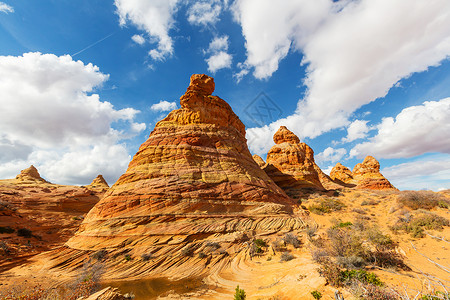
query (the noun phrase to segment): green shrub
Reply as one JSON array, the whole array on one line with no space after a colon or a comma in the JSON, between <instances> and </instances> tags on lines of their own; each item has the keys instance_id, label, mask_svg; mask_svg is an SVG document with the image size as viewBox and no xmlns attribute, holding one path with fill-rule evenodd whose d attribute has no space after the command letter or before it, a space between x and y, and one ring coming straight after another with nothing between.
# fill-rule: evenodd
<instances>
[{"instance_id":1,"label":"green shrub","mask_svg":"<svg viewBox=\"0 0 450 300\"><path fill-rule=\"evenodd\" d=\"M267 243L264 240L260 239L256 239L252 242L256 245L260 247L267 247Z\"/></svg>"},{"instance_id":2,"label":"green shrub","mask_svg":"<svg viewBox=\"0 0 450 300\"><path fill-rule=\"evenodd\" d=\"M377 276L377 275L371 272L368 272L364 270L345 270L340 272L340 277L341 277L340 281L344 283L349 282L354 279L359 281L363 283L369 284L377 286L384 286L384 284Z\"/></svg>"},{"instance_id":3,"label":"green shrub","mask_svg":"<svg viewBox=\"0 0 450 300\"><path fill-rule=\"evenodd\" d=\"M130 254L126 254L124 257L126 261L128 261L132 260L132 258Z\"/></svg>"},{"instance_id":4,"label":"green shrub","mask_svg":"<svg viewBox=\"0 0 450 300\"><path fill-rule=\"evenodd\" d=\"M311 294L313 297L313 298L318 300L322 298L322 295L319 291L315 290L316 291L312 291Z\"/></svg>"},{"instance_id":5,"label":"green shrub","mask_svg":"<svg viewBox=\"0 0 450 300\"><path fill-rule=\"evenodd\" d=\"M408 220L401 219L399 222L390 228L394 231L404 231L409 234L415 238L421 238L425 236L424 229L431 230L442 230L444 226L450 226L450 222L445 218L429 212L423 213Z\"/></svg>"},{"instance_id":6,"label":"green shrub","mask_svg":"<svg viewBox=\"0 0 450 300\"><path fill-rule=\"evenodd\" d=\"M234 299L235 300L244 300L246 299L246 295L244 290L239 288L239 286L238 284L235 290Z\"/></svg>"}]
</instances>

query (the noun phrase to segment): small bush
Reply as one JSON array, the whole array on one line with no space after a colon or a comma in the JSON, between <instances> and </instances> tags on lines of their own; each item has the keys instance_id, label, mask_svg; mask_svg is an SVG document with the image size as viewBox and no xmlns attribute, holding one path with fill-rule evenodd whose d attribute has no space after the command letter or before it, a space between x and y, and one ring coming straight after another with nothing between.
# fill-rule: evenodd
<instances>
[{"instance_id":1,"label":"small bush","mask_svg":"<svg viewBox=\"0 0 450 300\"><path fill-rule=\"evenodd\" d=\"M203 252L199 252L198 254L198 258L202 259L207 257L208 255Z\"/></svg>"},{"instance_id":2,"label":"small bush","mask_svg":"<svg viewBox=\"0 0 450 300\"><path fill-rule=\"evenodd\" d=\"M130 254L126 254L124 257L125 260L128 261L132 260L132 258Z\"/></svg>"},{"instance_id":3,"label":"small bush","mask_svg":"<svg viewBox=\"0 0 450 300\"><path fill-rule=\"evenodd\" d=\"M372 206L377 205L381 202L374 200L370 199L368 200L364 200L361 202L361 206L371 205Z\"/></svg>"},{"instance_id":4,"label":"small bush","mask_svg":"<svg viewBox=\"0 0 450 300\"><path fill-rule=\"evenodd\" d=\"M413 238L421 238L425 236L424 229L431 230L442 230L444 226L450 226L450 222L447 219L432 213L427 212L414 217L409 220L409 223L407 220L401 219L393 226L391 228L394 232L399 231L404 231L410 234Z\"/></svg>"},{"instance_id":5,"label":"small bush","mask_svg":"<svg viewBox=\"0 0 450 300\"><path fill-rule=\"evenodd\" d=\"M322 295L319 291L315 290L316 291L312 291L311 294L313 297L313 298L318 300L322 298Z\"/></svg>"},{"instance_id":6,"label":"small bush","mask_svg":"<svg viewBox=\"0 0 450 300\"><path fill-rule=\"evenodd\" d=\"M443 196L437 193L430 191L403 191L398 197L398 201L405 206L409 208L414 210L421 209L427 209L427 210L435 208L435 207L448 208L450 202Z\"/></svg>"},{"instance_id":7,"label":"small bush","mask_svg":"<svg viewBox=\"0 0 450 300\"><path fill-rule=\"evenodd\" d=\"M0 227L0 234L4 233L9 234L14 233L15 229L12 228L8 226L4 227Z\"/></svg>"},{"instance_id":8,"label":"small bush","mask_svg":"<svg viewBox=\"0 0 450 300\"><path fill-rule=\"evenodd\" d=\"M108 253L105 249L100 249L102 250L99 250L92 254L91 257L97 260L101 260L105 258Z\"/></svg>"},{"instance_id":9,"label":"small bush","mask_svg":"<svg viewBox=\"0 0 450 300\"><path fill-rule=\"evenodd\" d=\"M342 286L341 270L338 265L332 262L331 260L325 258L321 260L321 266L318 270L320 275L324 277L326 279L327 283L335 287L339 287Z\"/></svg>"},{"instance_id":10,"label":"small bush","mask_svg":"<svg viewBox=\"0 0 450 300\"><path fill-rule=\"evenodd\" d=\"M293 255L288 252L283 252L280 258L281 263L282 262L289 261L295 258Z\"/></svg>"},{"instance_id":11,"label":"small bush","mask_svg":"<svg viewBox=\"0 0 450 300\"><path fill-rule=\"evenodd\" d=\"M256 239L252 242L256 245L260 247L267 247L267 243L264 240L260 239Z\"/></svg>"},{"instance_id":12,"label":"small bush","mask_svg":"<svg viewBox=\"0 0 450 300\"><path fill-rule=\"evenodd\" d=\"M235 300L245 300L246 298L246 294L244 290L239 288L239 286L238 284L235 290L234 299Z\"/></svg>"},{"instance_id":13,"label":"small bush","mask_svg":"<svg viewBox=\"0 0 450 300\"><path fill-rule=\"evenodd\" d=\"M340 272L341 282L346 283L346 282L350 282L352 280L357 280L363 283L369 284L377 286L384 286L384 284L377 276L377 275L371 272L368 272L364 270L346 270Z\"/></svg>"},{"instance_id":14,"label":"small bush","mask_svg":"<svg viewBox=\"0 0 450 300\"><path fill-rule=\"evenodd\" d=\"M275 251L280 252L286 251L286 244L283 240L279 239L275 240L277 241L272 242L272 246Z\"/></svg>"},{"instance_id":15,"label":"small bush","mask_svg":"<svg viewBox=\"0 0 450 300\"><path fill-rule=\"evenodd\" d=\"M250 256L252 257L256 255L261 254L264 252L263 247L267 247L267 243L264 240L260 239L254 239L251 245L250 252Z\"/></svg>"},{"instance_id":16,"label":"small bush","mask_svg":"<svg viewBox=\"0 0 450 300\"><path fill-rule=\"evenodd\" d=\"M338 211L342 210L345 206L341 201L329 198L330 199L322 199L316 204L311 205L307 208L313 213L318 214L323 215L321 214L329 213L334 211Z\"/></svg>"},{"instance_id":17,"label":"small bush","mask_svg":"<svg viewBox=\"0 0 450 300\"><path fill-rule=\"evenodd\" d=\"M295 234L291 233L286 233L283 238L283 241L287 244L291 244L294 248L298 248L301 247L301 242Z\"/></svg>"},{"instance_id":18,"label":"small bush","mask_svg":"<svg viewBox=\"0 0 450 300\"><path fill-rule=\"evenodd\" d=\"M351 222L340 222L340 223L335 226L341 228L352 226L354 224Z\"/></svg>"},{"instance_id":19,"label":"small bush","mask_svg":"<svg viewBox=\"0 0 450 300\"><path fill-rule=\"evenodd\" d=\"M151 253L143 253L141 256L142 260L144 261L148 261L153 258L153 254Z\"/></svg>"},{"instance_id":20,"label":"small bush","mask_svg":"<svg viewBox=\"0 0 450 300\"><path fill-rule=\"evenodd\" d=\"M20 236L28 238L32 237L32 231L26 228L21 228L17 230L17 235Z\"/></svg>"},{"instance_id":21,"label":"small bush","mask_svg":"<svg viewBox=\"0 0 450 300\"><path fill-rule=\"evenodd\" d=\"M318 230L318 226L316 225L312 225L314 226L309 226L306 228L306 232L307 236L310 241L315 237Z\"/></svg>"}]
</instances>

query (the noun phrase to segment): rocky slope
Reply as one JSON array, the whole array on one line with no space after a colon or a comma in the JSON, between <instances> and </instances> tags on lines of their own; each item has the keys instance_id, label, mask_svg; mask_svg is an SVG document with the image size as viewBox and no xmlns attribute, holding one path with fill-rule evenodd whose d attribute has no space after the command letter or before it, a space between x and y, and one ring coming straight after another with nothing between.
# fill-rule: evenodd
<instances>
[{"instance_id":1,"label":"rocky slope","mask_svg":"<svg viewBox=\"0 0 450 300\"><path fill-rule=\"evenodd\" d=\"M305 214L265 173L254 161L247 147L244 126L225 101L211 94L214 90L214 80L206 75L193 75L187 91L180 99L181 108L173 111L156 125L147 141L143 143L129 165L127 170L88 214L74 237L67 242L67 247L54 255L53 264L76 268L88 253L105 249L109 257L106 261L109 270L105 276L112 278L140 277L153 275L175 277L195 276L209 274L212 269L219 269L241 252L249 250L249 241L258 235L295 230L303 227ZM130 256L130 263L124 266L123 259L125 254ZM152 260L143 261L142 256L148 255Z\"/></svg>"},{"instance_id":2,"label":"rocky slope","mask_svg":"<svg viewBox=\"0 0 450 300\"><path fill-rule=\"evenodd\" d=\"M348 187L354 187L358 189L387 190L392 189L396 189L380 172L380 164L375 158L371 156L367 156L362 163L356 164L352 172L346 167L339 163L332 169L330 173L330 177L337 183L344 185Z\"/></svg>"},{"instance_id":3,"label":"rocky slope","mask_svg":"<svg viewBox=\"0 0 450 300\"><path fill-rule=\"evenodd\" d=\"M0 253L0 270L5 270L19 263L21 259L64 244L76 231L86 213L97 203L104 193L104 190L92 189L85 187L61 185L53 184L41 178L40 174L34 166L29 166L13 179L7 180L0 180L0 237L8 251ZM29 234L22 229L30 230Z\"/></svg>"}]
</instances>

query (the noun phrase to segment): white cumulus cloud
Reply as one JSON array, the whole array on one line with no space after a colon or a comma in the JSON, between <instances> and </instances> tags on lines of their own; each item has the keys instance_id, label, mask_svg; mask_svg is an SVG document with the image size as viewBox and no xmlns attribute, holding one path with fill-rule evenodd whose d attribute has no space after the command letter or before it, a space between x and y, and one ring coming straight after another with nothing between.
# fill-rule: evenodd
<instances>
[{"instance_id":1,"label":"white cumulus cloud","mask_svg":"<svg viewBox=\"0 0 450 300\"><path fill-rule=\"evenodd\" d=\"M209 25L213 25L219 21L219 16L222 10L222 6L219 1L215 0L211 0L213 1L208 1L196 2L189 7L187 14L189 23L195 25L203 25L201 26Z\"/></svg>"},{"instance_id":2,"label":"white cumulus cloud","mask_svg":"<svg viewBox=\"0 0 450 300\"><path fill-rule=\"evenodd\" d=\"M389 117L383 119L381 123L377 126L378 131L377 134L366 142L356 145L350 152L351 156L363 157L368 154L383 158L394 158L411 157L430 152L437 152L450 153L450 98L446 98L439 101L426 101L421 105L408 107L402 110L395 118Z\"/></svg>"},{"instance_id":3,"label":"white cumulus cloud","mask_svg":"<svg viewBox=\"0 0 450 300\"><path fill-rule=\"evenodd\" d=\"M267 78L278 69L279 62L291 51L297 51L303 54L303 64L307 65L307 73L304 82L307 88L304 98L299 101L295 113L281 120L277 120L263 128L249 128L248 133L253 142L250 146L252 152L260 154L266 153L271 144L271 137L280 125L285 125L302 137L315 137L330 130L350 125L349 118L353 112L362 106L386 95L390 88L400 80L416 72L426 71L428 67L438 65L450 56L450 2L446 0L436 0L429 2L418 0L341 1L321 0L316 1L298 0L285 1L283 5L267 0L237 0L233 6L235 18L242 27L242 31L246 40L247 58L243 65L253 69L253 75L257 78Z\"/></svg>"},{"instance_id":4,"label":"white cumulus cloud","mask_svg":"<svg viewBox=\"0 0 450 300\"><path fill-rule=\"evenodd\" d=\"M323 162L328 161L332 163L340 161L347 153L347 150L343 148L339 148L335 149L331 147L328 147L322 152L317 155L316 155L315 159L319 162Z\"/></svg>"},{"instance_id":5,"label":"white cumulus cloud","mask_svg":"<svg viewBox=\"0 0 450 300\"><path fill-rule=\"evenodd\" d=\"M347 128L347 136L341 140L344 142L351 142L358 139L365 138L370 129L367 125L368 121L362 120L354 120Z\"/></svg>"},{"instance_id":6,"label":"white cumulus cloud","mask_svg":"<svg viewBox=\"0 0 450 300\"><path fill-rule=\"evenodd\" d=\"M225 36L214 38L210 43L208 49L204 52L210 54L206 61L208 65L208 70L213 73L220 69L227 68L231 67L232 60L232 56L227 53L228 49L228 36L224 35Z\"/></svg>"},{"instance_id":7,"label":"white cumulus cloud","mask_svg":"<svg viewBox=\"0 0 450 300\"><path fill-rule=\"evenodd\" d=\"M170 111L178 108L176 102L170 102L163 100L162 100L159 102L154 104L149 108L153 111L160 111L158 112Z\"/></svg>"},{"instance_id":8,"label":"white cumulus cloud","mask_svg":"<svg viewBox=\"0 0 450 300\"><path fill-rule=\"evenodd\" d=\"M145 38L141 35L136 35L138 34L132 36L132 40L136 43L140 45L143 45L145 42Z\"/></svg>"},{"instance_id":9,"label":"white cumulus cloud","mask_svg":"<svg viewBox=\"0 0 450 300\"><path fill-rule=\"evenodd\" d=\"M0 12L8 13L12 13L14 12L14 8L11 6L3 2L0 2Z\"/></svg>"},{"instance_id":10,"label":"white cumulus cloud","mask_svg":"<svg viewBox=\"0 0 450 300\"><path fill-rule=\"evenodd\" d=\"M86 184L99 173L103 173L110 182L114 182L125 169L130 157L122 140L141 132L146 127L134 122L134 118L139 111L131 108L116 110L110 102L101 101L98 94L93 93L94 89L98 88L110 77L100 72L97 66L73 60L70 55L58 56L51 54L27 53L22 56L0 56L0 107L0 149L7 154L0 159L0 178L14 177L24 165L35 164L45 178L59 183ZM118 131L111 126L117 122L124 130ZM55 166L59 166L57 172Z\"/></svg>"},{"instance_id":11,"label":"white cumulus cloud","mask_svg":"<svg viewBox=\"0 0 450 300\"><path fill-rule=\"evenodd\" d=\"M146 0L115 0L114 4L117 8L117 12L120 18L120 24L123 26L129 21L139 29L145 31L149 37L157 43L157 48L150 50L149 55L155 60L163 60L173 54L173 41L169 34L170 29L172 29L174 22L173 16L177 10L177 6L178 0L154 0L150 1Z\"/></svg>"}]
</instances>

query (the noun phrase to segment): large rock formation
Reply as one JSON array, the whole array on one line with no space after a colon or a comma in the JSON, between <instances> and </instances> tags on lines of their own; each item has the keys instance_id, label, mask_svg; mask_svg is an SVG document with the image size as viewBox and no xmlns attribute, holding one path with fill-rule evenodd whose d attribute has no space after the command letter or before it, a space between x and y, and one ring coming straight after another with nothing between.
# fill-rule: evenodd
<instances>
[{"instance_id":1,"label":"large rock formation","mask_svg":"<svg viewBox=\"0 0 450 300\"><path fill-rule=\"evenodd\" d=\"M243 243L249 236L297 229L303 226L303 212L264 172L254 161L247 147L245 136L245 127L226 102L219 97L210 95L214 89L214 79L205 75L193 75L186 93L180 98L181 108L170 112L167 117L157 123L148 140L142 144L126 171L108 191L103 198L88 214L76 235L67 242L68 249L59 256L65 257L74 265L78 256L86 250L95 251L105 248L108 252L117 254L125 251L135 259L125 267L121 258L108 260L107 265L112 271L105 276L120 277L157 275L177 277L207 273L206 265L213 267L234 253L246 248ZM198 253L209 253L219 248L221 254L208 259L196 257ZM155 258L146 262L136 258L149 253ZM59 257L56 264L64 264Z\"/></svg>"},{"instance_id":2,"label":"large rock formation","mask_svg":"<svg viewBox=\"0 0 450 300\"><path fill-rule=\"evenodd\" d=\"M330 177L336 182L361 189L371 189L375 190L392 189L396 189L380 172L380 164L375 158L371 156L367 156L362 163L359 163L354 167L352 173L348 168L344 166L339 163L337 163L330 173Z\"/></svg>"},{"instance_id":3,"label":"large rock formation","mask_svg":"<svg viewBox=\"0 0 450 300\"><path fill-rule=\"evenodd\" d=\"M35 183L35 182L39 183L43 183L48 182L42 178L41 177L37 169L32 165L30 167L20 171L22 172L16 176L16 181L27 183L27 182L31 183Z\"/></svg>"},{"instance_id":4,"label":"large rock formation","mask_svg":"<svg viewBox=\"0 0 450 300\"><path fill-rule=\"evenodd\" d=\"M263 168L266 173L273 179L276 184L285 190L287 194L293 197L297 195L300 190L305 188L319 190L325 190L319 178L319 174L317 169L321 170L315 163L313 150L306 143L301 143L298 137L284 126L281 126L272 139L277 144L269 150L267 157L267 164Z\"/></svg>"}]
</instances>

